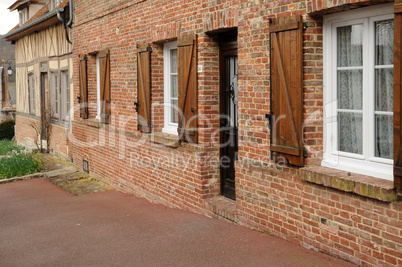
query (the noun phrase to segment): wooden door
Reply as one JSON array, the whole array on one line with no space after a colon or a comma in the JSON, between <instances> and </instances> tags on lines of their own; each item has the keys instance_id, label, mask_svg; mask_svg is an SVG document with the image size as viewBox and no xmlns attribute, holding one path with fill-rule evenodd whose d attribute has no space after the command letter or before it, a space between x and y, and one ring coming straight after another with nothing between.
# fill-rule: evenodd
<instances>
[{"instance_id":1,"label":"wooden door","mask_svg":"<svg viewBox=\"0 0 402 267\"><path fill-rule=\"evenodd\" d=\"M221 58L220 56L221 72L220 74L221 78L221 105L220 110L221 114L220 123L221 130L220 141L221 148L220 151L221 189L222 195L231 199L235 200L235 162L237 158L238 146L238 95L237 72L237 42L236 35L225 37L221 42Z\"/></svg>"},{"instance_id":2,"label":"wooden door","mask_svg":"<svg viewBox=\"0 0 402 267\"><path fill-rule=\"evenodd\" d=\"M48 73L41 73L41 92L40 90L41 96L40 94L41 103L40 101L41 107L41 138L42 140L46 140L46 132L45 123L44 123L46 119L46 112L47 103L46 96L48 93L49 92Z\"/></svg>"}]
</instances>

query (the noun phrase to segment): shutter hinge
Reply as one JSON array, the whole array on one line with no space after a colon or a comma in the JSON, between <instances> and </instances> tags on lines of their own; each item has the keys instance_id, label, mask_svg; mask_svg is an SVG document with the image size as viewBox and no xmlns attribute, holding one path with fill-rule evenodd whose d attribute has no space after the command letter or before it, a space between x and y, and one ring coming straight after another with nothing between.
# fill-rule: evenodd
<instances>
[{"instance_id":1,"label":"shutter hinge","mask_svg":"<svg viewBox=\"0 0 402 267\"><path fill-rule=\"evenodd\" d=\"M153 123L150 123L150 128L153 128Z\"/></svg>"},{"instance_id":2,"label":"shutter hinge","mask_svg":"<svg viewBox=\"0 0 402 267\"><path fill-rule=\"evenodd\" d=\"M153 50L151 46L150 45L149 49L151 53L152 51Z\"/></svg>"},{"instance_id":3,"label":"shutter hinge","mask_svg":"<svg viewBox=\"0 0 402 267\"><path fill-rule=\"evenodd\" d=\"M305 30L309 27L308 26L307 22L303 22L303 30Z\"/></svg>"},{"instance_id":4,"label":"shutter hinge","mask_svg":"<svg viewBox=\"0 0 402 267\"><path fill-rule=\"evenodd\" d=\"M304 158L307 158L308 156L307 150L304 150L303 153Z\"/></svg>"},{"instance_id":5,"label":"shutter hinge","mask_svg":"<svg viewBox=\"0 0 402 267\"><path fill-rule=\"evenodd\" d=\"M272 114L265 114L265 118L267 119L267 125L270 130L272 129Z\"/></svg>"},{"instance_id":6,"label":"shutter hinge","mask_svg":"<svg viewBox=\"0 0 402 267\"><path fill-rule=\"evenodd\" d=\"M138 101L136 102L134 102L135 108L135 110L138 114L139 110L139 105Z\"/></svg>"}]
</instances>

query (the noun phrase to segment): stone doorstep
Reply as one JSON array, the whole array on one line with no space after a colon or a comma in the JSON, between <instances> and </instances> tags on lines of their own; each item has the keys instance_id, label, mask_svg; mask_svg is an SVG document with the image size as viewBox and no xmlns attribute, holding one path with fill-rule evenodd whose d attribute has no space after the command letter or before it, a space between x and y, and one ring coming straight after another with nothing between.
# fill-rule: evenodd
<instances>
[{"instance_id":1,"label":"stone doorstep","mask_svg":"<svg viewBox=\"0 0 402 267\"><path fill-rule=\"evenodd\" d=\"M320 166L313 166L309 167L301 168L301 177L303 181L305 181L337 189L342 191L354 193L363 196L379 200L385 202L393 202L398 200L398 195L393 185L393 182L373 177L357 174L353 174L349 172L337 170Z\"/></svg>"},{"instance_id":2,"label":"stone doorstep","mask_svg":"<svg viewBox=\"0 0 402 267\"><path fill-rule=\"evenodd\" d=\"M220 217L235 223L237 223L237 214L236 203L233 201L221 196L210 199L206 204L207 210L208 210L213 213L216 217Z\"/></svg>"}]
</instances>

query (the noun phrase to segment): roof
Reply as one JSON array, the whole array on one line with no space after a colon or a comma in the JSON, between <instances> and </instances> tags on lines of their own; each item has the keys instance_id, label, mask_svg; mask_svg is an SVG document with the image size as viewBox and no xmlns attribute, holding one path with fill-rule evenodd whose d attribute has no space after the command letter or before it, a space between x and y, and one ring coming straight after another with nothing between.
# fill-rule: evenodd
<instances>
[{"instance_id":1,"label":"roof","mask_svg":"<svg viewBox=\"0 0 402 267\"><path fill-rule=\"evenodd\" d=\"M65 17L68 18L69 16L69 11L67 7L69 3L69 0L64 0L53 10L49 12L50 3L47 4L38 11L37 13L21 26L17 25L15 27L2 37L8 41L15 41L27 35L47 28L59 22L60 22L57 17L57 13L60 12L65 11L67 16ZM26 0L20 0L20 2L24 2Z\"/></svg>"}]
</instances>

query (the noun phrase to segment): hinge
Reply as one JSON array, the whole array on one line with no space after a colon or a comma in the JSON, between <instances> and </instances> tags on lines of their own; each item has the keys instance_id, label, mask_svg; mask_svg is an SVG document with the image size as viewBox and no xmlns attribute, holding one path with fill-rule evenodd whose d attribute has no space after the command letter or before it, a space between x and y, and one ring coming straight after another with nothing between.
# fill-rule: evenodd
<instances>
[{"instance_id":1,"label":"hinge","mask_svg":"<svg viewBox=\"0 0 402 267\"><path fill-rule=\"evenodd\" d=\"M150 128L153 128L153 123L151 123L150 126Z\"/></svg>"},{"instance_id":2,"label":"hinge","mask_svg":"<svg viewBox=\"0 0 402 267\"><path fill-rule=\"evenodd\" d=\"M308 26L307 22L303 22L303 30L305 30L309 27Z\"/></svg>"},{"instance_id":3,"label":"hinge","mask_svg":"<svg viewBox=\"0 0 402 267\"><path fill-rule=\"evenodd\" d=\"M152 51L153 50L151 46L149 47L150 51L151 53Z\"/></svg>"},{"instance_id":4,"label":"hinge","mask_svg":"<svg viewBox=\"0 0 402 267\"><path fill-rule=\"evenodd\" d=\"M265 118L267 119L268 123L268 125L267 125L270 130L272 129L272 114L265 114Z\"/></svg>"},{"instance_id":5,"label":"hinge","mask_svg":"<svg viewBox=\"0 0 402 267\"><path fill-rule=\"evenodd\" d=\"M307 150L304 150L303 153L304 158L307 158L308 156Z\"/></svg>"}]
</instances>

